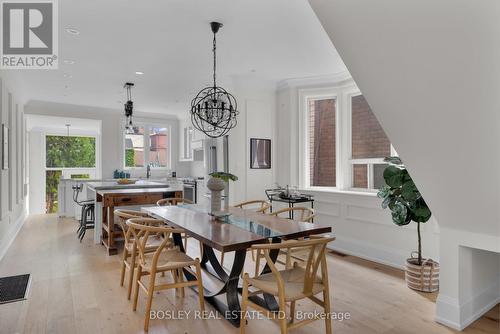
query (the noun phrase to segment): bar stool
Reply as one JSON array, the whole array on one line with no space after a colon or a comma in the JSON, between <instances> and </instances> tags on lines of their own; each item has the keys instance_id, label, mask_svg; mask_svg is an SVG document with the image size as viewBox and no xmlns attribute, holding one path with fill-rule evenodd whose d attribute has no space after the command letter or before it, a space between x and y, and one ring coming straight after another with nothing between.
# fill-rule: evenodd
<instances>
[{"instance_id":1,"label":"bar stool","mask_svg":"<svg viewBox=\"0 0 500 334\"><path fill-rule=\"evenodd\" d=\"M83 188L83 184L79 183L81 184L76 184L72 186L73 192L73 199L75 203L81 207L81 217L79 221L79 227L77 231L79 241L82 241L85 235L87 229L94 229L95 225L95 204L93 200L89 200L79 201L78 198L79 194Z\"/></svg>"}]
</instances>

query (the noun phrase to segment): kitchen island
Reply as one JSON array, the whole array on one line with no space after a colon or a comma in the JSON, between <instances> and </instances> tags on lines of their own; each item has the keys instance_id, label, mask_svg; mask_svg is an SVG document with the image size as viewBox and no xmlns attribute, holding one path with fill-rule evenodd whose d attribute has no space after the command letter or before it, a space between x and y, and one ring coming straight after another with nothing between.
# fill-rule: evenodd
<instances>
[{"instance_id":1,"label":"kitchen island","mask_svg":"<svg viewBox=\"0 0 500 334\"><path fill-rule=\"evenodd\" d=\"M95 219L94 240L96 244L103 244L106 248L109 255L117 254L117 250L116 243L123 240L123 234L119 226L115 224L114 209L119 206L155 205L157 201L163 198L177 197L182 198L182 187L176 183L158 182L140 180L133 184L119 184L115 181L87 182L87 192L93 195L96 204L95 209Z\"/></svg>"}]
</instances>

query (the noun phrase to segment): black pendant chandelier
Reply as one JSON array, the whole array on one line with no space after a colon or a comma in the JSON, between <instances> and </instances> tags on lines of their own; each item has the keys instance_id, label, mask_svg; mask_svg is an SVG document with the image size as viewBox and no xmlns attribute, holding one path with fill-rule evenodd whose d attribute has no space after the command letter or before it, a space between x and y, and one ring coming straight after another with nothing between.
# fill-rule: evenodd
<instances>
[{"instance_id":1,"label":"black pendant chandelier","mask_svg":"<svg viewBox=\"0 0 500 334\"><path fill-rule=\"evenodd\" d=\"M235 127L237 123L236 116L238 115L236 99L222 87L217 86L216 81L216 34L223 24L216 22L210 22L211 28L214 35L213 40L213 85L202 89L191 102L191 119L194 127L208 136L212 138L217 138L226 135L231 129Z\"/></svg>"},{"instance_id":2,"label":"black pendant chandelier","mask_svg":"<svg viewBox=\"0 0 500 334\"><path fill-rule=\"evenodd\" d=\"M133 124L132 120L133 112L133 103L131 93L131 89L134 85L134 83L133 83L128 82L124 84L124 88L126 89L126 95L127 101L124 105L125 114L126 118L126 122L125 129L126 133L133 133Z\"/></svg>"}]
</instances>

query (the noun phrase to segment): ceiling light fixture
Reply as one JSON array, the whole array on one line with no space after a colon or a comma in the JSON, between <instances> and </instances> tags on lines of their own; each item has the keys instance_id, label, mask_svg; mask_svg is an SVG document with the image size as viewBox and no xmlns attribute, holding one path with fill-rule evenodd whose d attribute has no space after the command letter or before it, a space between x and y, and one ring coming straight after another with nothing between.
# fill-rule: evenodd
<instances>
[{"instance_id":1,"label":"ceiling light fixture","mask_svg":"<svg viewBox=\"0 0 500 334\"><path fill-rule=\"evenodd\" d=\"M80 33L80 31L78 29L69 27L67 29L66 27L66 32L73 35L79 35Z\"/></svg>"},{"instance_id":2,"label":"ceiling light fixture","mask_svg":"<svg viewBox=\"0 0 500 334\"><path fill-rule=\"evenodd\" d=\"M135 74L138 75L142 75L145 73L141 71L136 71Z\"/></svg>"},{"instance_id":3,"label":"ceiling light fixture","mask_svg":"<svg viewBox=\"0 0 500 334\"><path fill-rule=\"evenodd\" d=\"M127 82L124 86L126 90L126 97L127 101L124 105L126 120L125 132L128 134L133 134L134 132L132 119L133 113L133 103L131 94L131 90L134 85L134 83Z\"/></svg>"},{"instance_id":4,"label":"ceiling light fixture","mask_svg":"<svg viewBox=\"0 0 500 334\"><path fill-rule=\"evenodd\" d=\"M72 78L72 75L67 73L64 73L63 76L65 78Z\"/></svg>"},{"instance_id":5,"label":"ceiling light fixture","mask_svg":"<svg viewBox=\"0 0 500 334\"><path fill-rule=\"evenodd\" d=\"M212 138L217 138L226 135L231 129L235 127L237 123L236 116L238 115L236 99L222 87L217 86L216 81L216 34L223 25L218 22L210 22L211 28L213 35L213 85L202 89L191 102L191 119L194 127Z\"/></svg>"},{"instance_id":6,"label":"ceiling light fixture","mask_svg":"<svg viewBox=\"0 0 500 334\"><path fill-rule=\"evenodd\" d=\"M73 60L67 59L63 61L65 64L71 65L75 64L75 61Z\"/></svg>"}]
</instances>

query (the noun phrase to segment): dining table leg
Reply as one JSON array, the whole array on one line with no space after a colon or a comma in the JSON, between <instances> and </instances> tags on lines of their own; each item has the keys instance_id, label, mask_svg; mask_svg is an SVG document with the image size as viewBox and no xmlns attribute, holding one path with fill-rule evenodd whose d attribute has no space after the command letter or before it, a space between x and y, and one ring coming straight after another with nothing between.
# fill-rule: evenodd
<instances>
[{"instance_id":1,"label":"dining table leg","mask_svg":"<svg viewBox=\"0 0 500 334\"><path fill-rule=\"evenodd\" d=\"M204 255L208 258L203 268L225 284L217 291L210 291L204 287L204 298L215 308L232 324L236 327L240 326L241 311L239 297L238 295L240 290L238 285L240 276L244 266L247 250L243 249L235 251L233 263L229 274L223 269L214 253L212 248L204 244ZM173 234L174 243L180 250L184 252L181 234ZM187 280L194 280L197 278L188 271L184 269L184 274ZM224 303L219 296L225 294L226 303ZM191 287L196 291L197 287ZM210 268L206 265L210 263Z\"/></svg>"}]
</instances>

